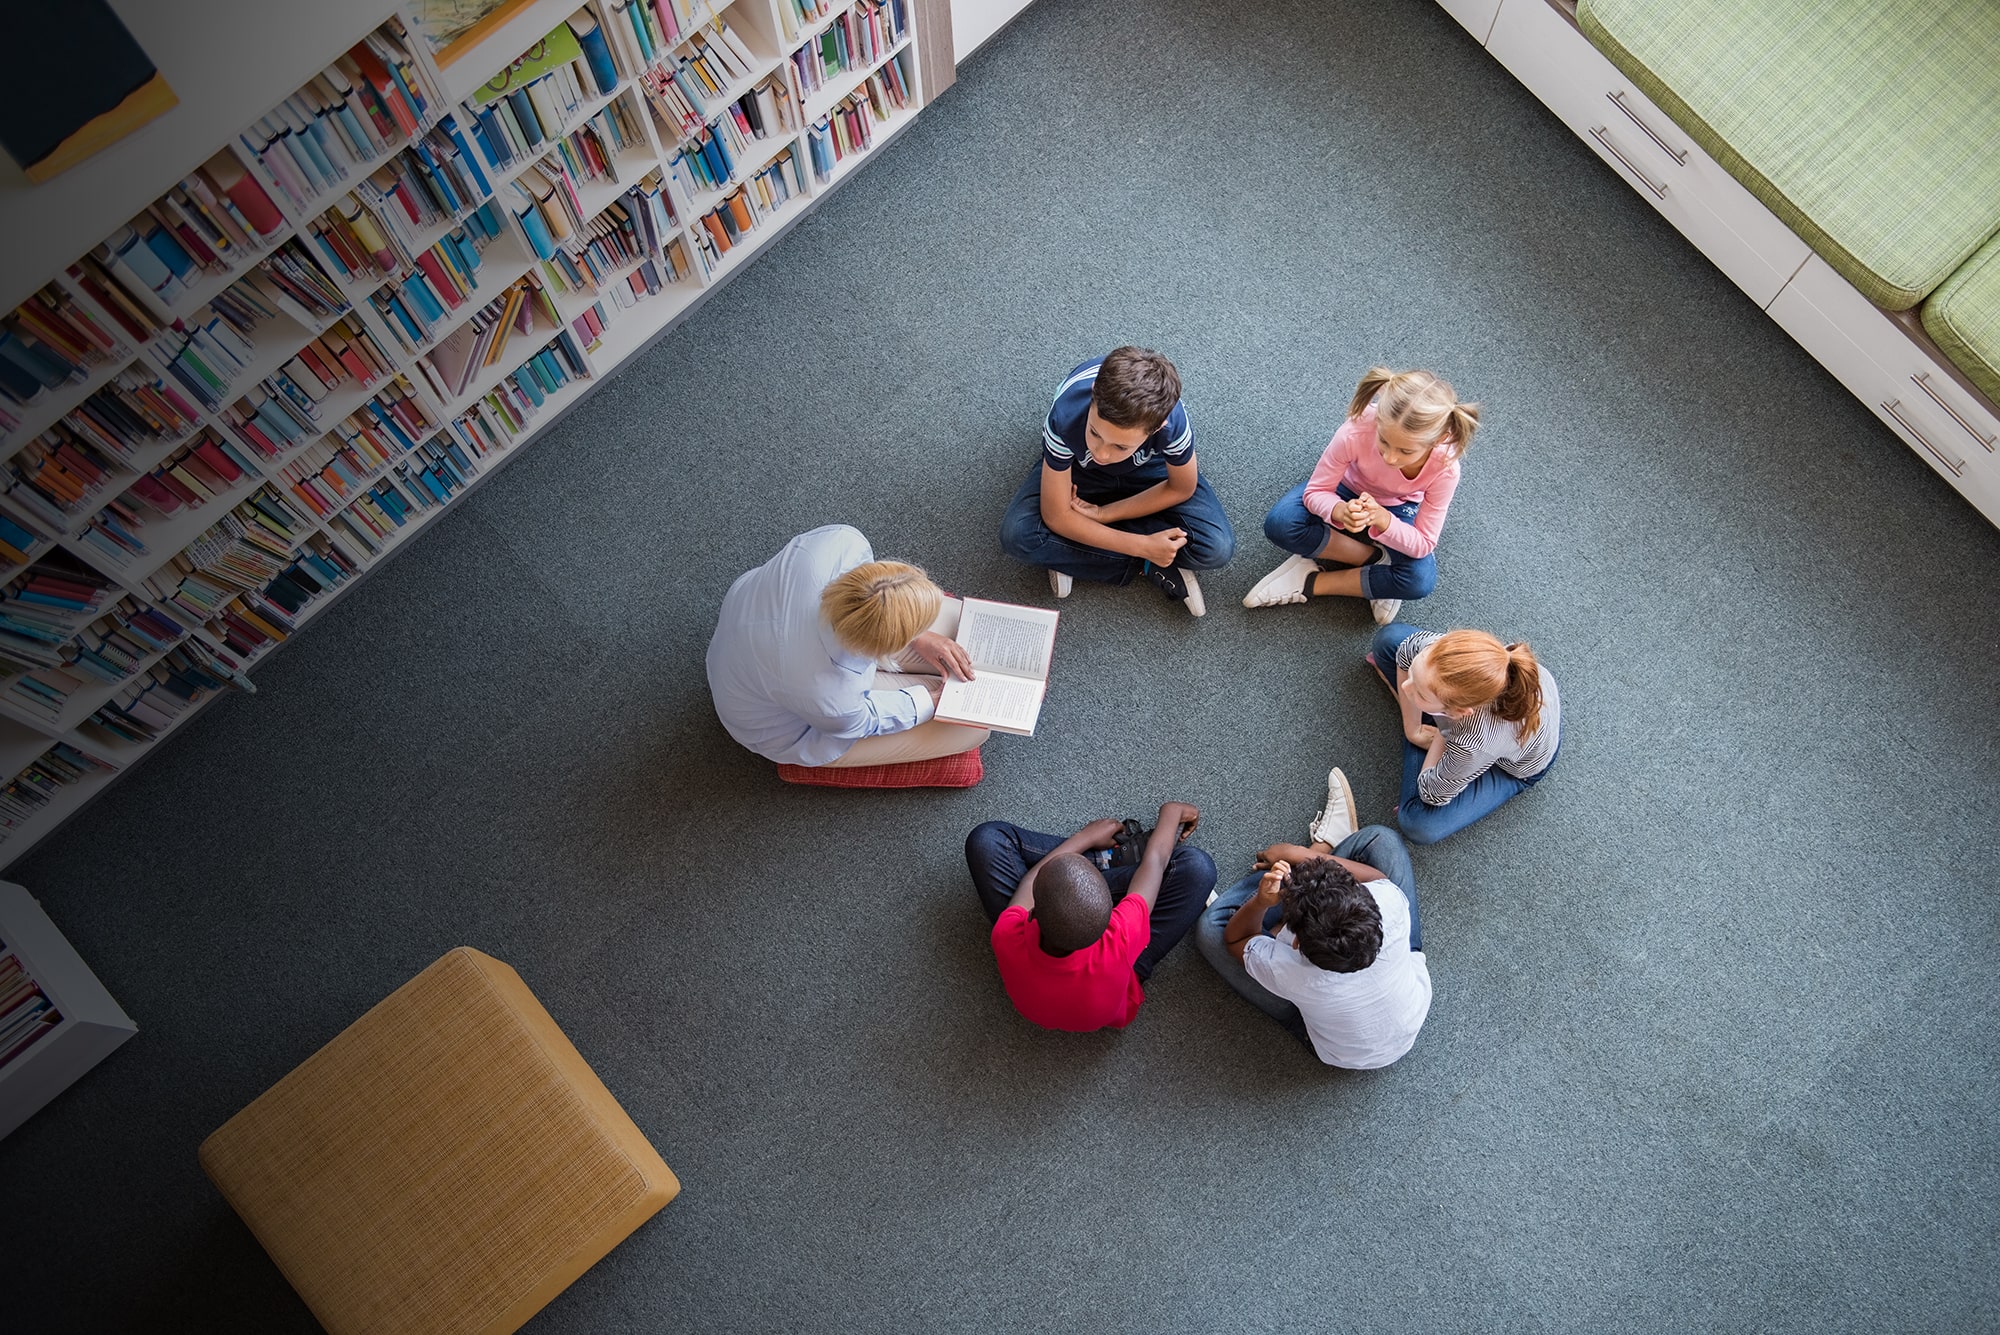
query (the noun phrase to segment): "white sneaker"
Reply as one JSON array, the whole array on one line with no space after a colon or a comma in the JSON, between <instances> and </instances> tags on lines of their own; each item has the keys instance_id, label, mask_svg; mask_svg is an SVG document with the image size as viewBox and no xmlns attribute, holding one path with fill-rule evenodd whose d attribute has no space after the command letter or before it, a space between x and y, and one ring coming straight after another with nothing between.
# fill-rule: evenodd
<instances>
[{"instance_id":1,"label":"white sneaker","mask_svg":"<svg viewBox=\"0 0 2000 1335\"><path fill-rule=\"evenodd\" d=\"M1204 616L1206 611L1204 597L1194 572L1190 570L1181 570L1178 575L1186 590L1184 604L1190 615L1196 617Z\"/></svg>"},{"instance_id":2,"label":"white sneaker","mask_svg":"<svg viewBox=\"0 0 2000 1335\"><path fill-rule=\"evenodd\" d=\"M1049 568L1047 573L1050 586L1055 598L1060 599L1068 598L1073 590L1073 576Z\"/></svg>"},{"instance_id":3,"label":"white sneaker","mask_svg":"<svg viewBox=\"0 0 2000 1335\"><path fill-rule=\"evenodd\" d=\"M1290 554L1283 563L1260 580L1242 600L1246 609L1308 602L1307 586L1318 570L1317 563L1306 557Z\"/></svg>"},{"instance_id":4,"label":"white sneaker","mask_svg":"<svg viewBox=\"0 0 2000 1335\"><path fill-rule=\"evenodd\" d=\"M1310 840L1336 846L1358 829L1358 816L1351 788L1342 770L1336 767L1329 771L1326 806L1313 819L1308 832Z\"/></svg>"}]
</instances>

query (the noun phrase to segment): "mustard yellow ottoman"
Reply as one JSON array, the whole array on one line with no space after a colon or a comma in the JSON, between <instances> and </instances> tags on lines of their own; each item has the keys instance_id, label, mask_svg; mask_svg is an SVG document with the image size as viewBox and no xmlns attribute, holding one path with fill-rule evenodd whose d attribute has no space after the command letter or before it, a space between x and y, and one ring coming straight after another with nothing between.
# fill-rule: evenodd
<instances>
[{"instance_id":1,"label":"mustard yellow ottoman","mask_svg":"<svg viewBox=\"0 0 2000 1335\"><path fill-rule=\"evenodd\" d=\"M200 1164L331 1335L504 1335L515 1330L679 1192L677 1179L511 968L479 951L458 947L405 984L209 1137L200 1148Z\"/></svg>"}]
</instances>

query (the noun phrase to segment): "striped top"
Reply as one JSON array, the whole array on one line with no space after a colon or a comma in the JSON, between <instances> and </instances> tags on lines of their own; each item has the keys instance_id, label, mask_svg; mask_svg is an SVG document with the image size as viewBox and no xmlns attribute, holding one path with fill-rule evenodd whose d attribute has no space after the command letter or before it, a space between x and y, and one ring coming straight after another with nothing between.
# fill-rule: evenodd
<instances>
[{"instance_id":1,"label":"striped top","mask_svg":"<svg viewBox=\"0 0 2000 1335\"><path fill-rule=\"evenodd\" d=\"M1433 717L1446 745L1439 761L1418 776L1418 795L1428 806L1446 805L1489 768L1497 765L1502 771L1522 780L1535 777L1548 767L1559 745L1560 703L1555 681L1547 666L1538 664L1542 697L1538 729L1524 742L1518 738L1516 724L1499 718L1483 707L1461 718ZM1416 654L1442 637L1438 632L1420 632L1405 639L1397 651L1397 667L1406 673Z\"/></svg>"}]
</instances>

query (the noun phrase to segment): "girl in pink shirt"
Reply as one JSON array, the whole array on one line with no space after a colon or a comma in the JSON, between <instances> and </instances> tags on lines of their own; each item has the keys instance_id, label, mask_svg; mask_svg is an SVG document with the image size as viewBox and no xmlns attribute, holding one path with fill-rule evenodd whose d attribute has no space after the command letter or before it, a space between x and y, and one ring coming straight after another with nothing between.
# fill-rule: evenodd
<instances>
[{"instance_id":1,"label":"girl in pink shirt","mask_svg":"<svg viewBox=\"0 0 2000 1335\"><path fill-rule=\"evenodd\" d=\"M1360 380L1348 414L1308 479L1275 504L1264 522L1267 539L1292 554L1244 596L1246 608L1305 602L1316 596L1366 597L1378 625L1393 622L1403 600L1427 597L1435 585L1434 551L1461 473L1461 460L1479 425L1480 405L1459 402L1451 385L1426 370L1395 372L1376 366Z\"/></svg>"}]
</instances>

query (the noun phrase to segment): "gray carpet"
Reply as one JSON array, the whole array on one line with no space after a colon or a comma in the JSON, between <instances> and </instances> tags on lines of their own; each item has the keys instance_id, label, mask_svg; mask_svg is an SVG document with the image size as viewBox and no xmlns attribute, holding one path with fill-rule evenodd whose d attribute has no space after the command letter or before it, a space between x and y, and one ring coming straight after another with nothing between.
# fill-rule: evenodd
<instances>
[{"instance_id":1,"label":"gray carpet","mask_svg":"<svg viewBox=\"0 0 2000 1335\"><path fill-rule=\"evenodd\" d=\"M267 666L256 698L229 699L15 868L143 1029L103 1067L0 1146L0 1215L15 1222L5 1308L23 1331L308 1332L310 1316L196 1168L199 1139L409 975L461 942L513 962L683 1179L684 1195L544 1311L532 1330L1971 1330L1996 1326L1996 943L2000 537L1430 3L1039 0L908 133L765 258ZM1129 1032L1076 1037L1039 1032L1014 1017L995 978L959 843L989 816L1055 830L1188 798L1226 874L1266 839L1299 836L1334 761L1353 775L1367 819L1394 801L1396 718L1359 661L1369 624L1359 605L1246 612L1237 599L1278 558L1259 533L1263 509L1311 466L1365 365L1429 365L1488 406L1420 625L1480 624L1536 643L1563 683L1564 760L1547 784L1417 860L1437 1001L1414 1052L1383 1073L1328 1072L1182 950L1166 960ZM723 588L800 529L844 519L959 590L1046 602L1042 578L998 554L997 516L1032 458L1048 392L1070 364L1127 339L1165 349L1182 368L1202 459L1243 539L1198 624L1148 590L1081 587L1066 605L1057 682L1038 738L995 740L980 788L871 797L788 788L725 737L708 708L700 660Z\"/></svg>"}]
</instances>

